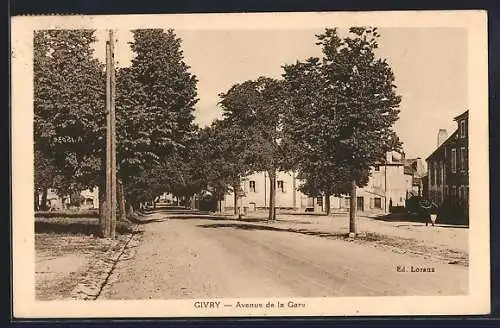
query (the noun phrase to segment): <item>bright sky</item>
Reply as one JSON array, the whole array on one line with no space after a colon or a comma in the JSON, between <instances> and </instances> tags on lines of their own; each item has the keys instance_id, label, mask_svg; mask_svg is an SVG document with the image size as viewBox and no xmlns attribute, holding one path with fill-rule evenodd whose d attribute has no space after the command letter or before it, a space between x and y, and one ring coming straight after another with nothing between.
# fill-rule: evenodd
<instances>
[{"instance_id":1,"label":"bright sky","mask_svg":"<svg viewBox=\"0 0 500 328\"><path fill-rule=\"evenodd\" d=\"M456 127L453 118L468 109L467 88L467 30L463 28L384 28L379 30L380 35L378 54L387 59L394 71L399 92L402 96L400 119L394 126L403 143L407 157L428 157L436 147L438 130L445 127L450 135ZM207 125L214 119L220 117L220 111L217 107L219 93L227 91L233 84L261 76L280 77L282 73L281 65L321 54L319 46L315 45L315 35L323 30L234 30L176 30L176 34L181 38L186 63L191 67L191 72L197 76L199 101L196 110L196 122L202 126ZM115 54L119 66L128 66L132 55L128 44L131 40L131 33L120 29L115 35L117 39ZM105 54L104 31L97 33L99 41L96 45L96 56L102 60Z\"/></svg>"}]
</instances>

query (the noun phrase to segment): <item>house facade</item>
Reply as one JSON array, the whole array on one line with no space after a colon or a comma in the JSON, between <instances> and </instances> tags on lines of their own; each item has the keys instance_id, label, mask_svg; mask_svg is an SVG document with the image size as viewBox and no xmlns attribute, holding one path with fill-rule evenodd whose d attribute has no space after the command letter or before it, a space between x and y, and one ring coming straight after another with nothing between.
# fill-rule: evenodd
<instances>
[{"instance_id":1,"label":"house facade","mask_svg":"<svg viewBox=\"0 0 500 328\"><path fill-rule=\"evenodd\" d=\"M60 197L55 189L47 189L47 207L51 210L61 210L69 208L71 203L71 196ZM91 190L89 189L81 191L80 196L82 197L79 206L80 209L99 209L98 187L95 188ZM41 192L38 199L41 202L42 197Z\"/></svg>"},{"instance_id":2,"label":"house facade","mask_svg":"<svg viewBox=\"0 0 500 328\"><path fill-rule=\"evenodd\" d=\"M371 176L366 187L357 189L357 210L363 212L387 213L394 207L404 207L409 192L413 187L413 172L405 175L405 168L404 155L393 152L386 154L386 160L371 169ZM297 177L296 172L277 172L276 183L276 207L280 209L313 212L326 212L324 196L318 197L310 197L301 192L299 188L302 182ZM270 182L267 172L257 172L242 179L241 190L243 197L238 198L237 207L241 207L243 211L255 211L269 207ZM330 196L330 208L332 212L348 212L350 205L350 199L347 195L342 197ZM234 209L234 196L232 192L224 196L223 205L226 211Z\"/></svg>"},{"instance_id":3,"label":"house facade","mask_svg":"<svg viewBox=\"0 0 500 328\"><path fill-rule=\"evenodd\" d=\"M422 196L426 195L425 190L425 186L427 174L427 169L425 160L419 157L413 158L404 159L405 167L404 166L405 174L412 177L412 182L411 189L409 193L414 196Z\"/></svg>"},{"instance_id":4,"label":"house facade","mask_svg":"<svg viewBox=\"0 0 500 328\"><path fill-rule=\"evenodd\" d=\"M469 182L468 171L469 167L468 154L468 110L454 118L457 124L457 129L448 137L443 141L441 129L438 138L437 149L426 159L428 168L428 190L427 198L440 207L449 202L455 203L462 207L466 218L468 216Z\"/></svg>"}]
</instances>

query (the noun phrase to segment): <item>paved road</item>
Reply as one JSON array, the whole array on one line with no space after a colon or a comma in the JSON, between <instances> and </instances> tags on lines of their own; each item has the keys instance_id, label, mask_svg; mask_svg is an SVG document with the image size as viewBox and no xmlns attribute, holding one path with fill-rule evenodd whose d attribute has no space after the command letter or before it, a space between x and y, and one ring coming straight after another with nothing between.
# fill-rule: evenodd
<instances>
[{"instance_id":1,"label":"paved road","mask_svg":"<svg viewBox=\"0 0 500 328\"><path fill-rule=\"evenodd\" d=\"M181 214L171 214L165 220L146 224L143 239L133 258L119 263L102 297L113 299L166 299L256 297L318 297L341 296L430 295L453 295L467 293L468 279L468 268L457 265L442 264L421 258L409 256L342 240L335 240L283 231L266 230L266 223L252 223L218 219L213 217ZM426 268L435 272L410 272L417 268ZM398 272L397 266L405 267L406 272Z\"/></svg>"}]
</instances>

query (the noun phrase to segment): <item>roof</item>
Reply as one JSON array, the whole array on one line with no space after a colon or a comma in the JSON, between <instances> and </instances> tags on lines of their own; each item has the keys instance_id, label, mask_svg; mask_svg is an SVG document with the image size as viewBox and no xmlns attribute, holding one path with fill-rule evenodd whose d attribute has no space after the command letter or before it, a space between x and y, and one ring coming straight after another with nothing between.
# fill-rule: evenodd
<instances>
[{"instance_id":1,"label":"roof","mask_svg":"<svg viewBox=\"0 0 500 328\"><path fill-rule=\"evenodd\" d=\"M454 118L454 121L457 121L463 118L468 116L468 110L466 110L466 111L459 115Z\"/></svg>"},{"instance_id":2,"label":"roof","mask_svg":"<svg viewBox=\"0 0 500 328\"><path fill-rule=\"evenodd\" d=\"M450 140L453 140L456 136L458 133L458 129L456 129L440 146L433 151L433 153L426 158L426 162L428 160L436 154L439 153L440 150L444 148L444 146L450 142Z\"/></svg>"}]
</instances>

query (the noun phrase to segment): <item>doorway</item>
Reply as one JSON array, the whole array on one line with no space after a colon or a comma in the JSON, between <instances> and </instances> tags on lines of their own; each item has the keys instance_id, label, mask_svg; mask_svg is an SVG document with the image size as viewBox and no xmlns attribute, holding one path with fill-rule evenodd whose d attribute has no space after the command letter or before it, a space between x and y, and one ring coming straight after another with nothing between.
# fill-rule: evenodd
<instances>
[{"instance_id":1,"label":"doorway","mask_svg":"<svg viewBox=\"0 0 500 328\"><path fill-rule=\"evenodd\" d=\"M360 211L364 211L364 197L357 197L357 210Z\"/></svg>"}]
</instances>

